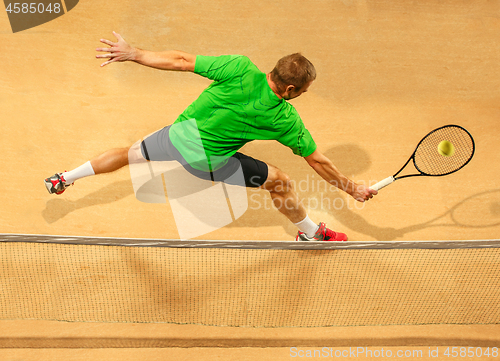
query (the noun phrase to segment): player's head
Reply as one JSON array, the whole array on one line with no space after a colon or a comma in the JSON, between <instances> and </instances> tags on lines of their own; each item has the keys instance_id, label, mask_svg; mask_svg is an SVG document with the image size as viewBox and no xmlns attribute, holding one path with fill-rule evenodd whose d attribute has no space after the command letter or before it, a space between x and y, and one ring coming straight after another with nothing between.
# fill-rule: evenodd
<instances>
[{"instance_id":1,"label":"player's head","mask_svg":"<svg viewBox=\"0 0 500 361\"><path fill-rule=\"evenodd\" d=\"M316 77L316 71L312 63L300 53L294 53L281 58L277 63L271 73L271 79L275 84L280 95L285 99L292 99L297 97L307 91L307 90Z\"/></svg>"}]
</instances>

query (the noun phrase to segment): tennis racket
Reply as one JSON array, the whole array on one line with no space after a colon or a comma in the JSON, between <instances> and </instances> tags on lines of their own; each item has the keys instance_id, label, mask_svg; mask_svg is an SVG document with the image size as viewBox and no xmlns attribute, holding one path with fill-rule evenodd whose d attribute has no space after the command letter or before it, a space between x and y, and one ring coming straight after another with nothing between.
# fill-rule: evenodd
<instances>
[{"instance_id":1,"label":"tennis racket","mask_svg":"<svg viewBox=\"0 0 500 361\"><path fill-rule=\"evenodd\" d=\"M455 172L459 170L469 163L473 156L475 151L475 143L470 133L465 129L457 125L447 125L436 129L427 134L418 144L412 155L398 172L391 176L377 183L369 188L377 191L385 187L399 179L417 176L444 176ZM450 156L441 155L438 151L438 146L443 141L448 141L452 143L455 149L454 153ZM399 175L406 167L412 161L417 172L411 174Z\"/></svg>"}]
</instances>

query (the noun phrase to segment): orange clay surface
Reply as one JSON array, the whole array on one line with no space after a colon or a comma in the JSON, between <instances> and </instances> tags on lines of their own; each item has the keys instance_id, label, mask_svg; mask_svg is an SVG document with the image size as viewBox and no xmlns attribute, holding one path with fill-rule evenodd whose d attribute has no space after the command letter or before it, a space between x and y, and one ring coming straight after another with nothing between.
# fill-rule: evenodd
<instances>
[{"instance_id":1,"label":"orange clay surface","mask_svg":"<svg viewBox=\"0 0 500 361\"><path fill-rule=\"evenodd\" d=\"M352 241L499 239L500 224L499 147L500 90L500 1L401 0L271 1L99 1L82 1L64 16L34 28L13 34L6 14L0 15L0 67L1 175L0 232L146 238L178 238L170 206L136 201L127 168L111 174L81 180L61 196L47 194L42 180L56 172L73 169L110 148L129 146L146 135L172 122L210 82L194 74L163 72L131 63L115 63L101 69L95 55L101 37L114 41L112 30L119 32L131 45L150 50L175 49L202 55L241 54L248 56L262 71L269 72L280 57L299 50L315 64L319 76L306 94L292 101L321 149L352 180L372 184L392 174L401 166L425 133L444 124L460 124L469 130L476 139L476 155L470 164L458 173L442 178L416 178L396 182L365 204L357 204L343 192L320 189L321 181L306 162L276 142L252 142L241 151L282 168L295 182L314 222L325 221L330 228L347 233ZM361 327L301 329L253 329L223 328L192 325L68 323L31 320L0 320L0 360L297 360L290 348L307 349L368 347L374 350L422 350L422 359L428 359L429 349L439 348L441 360L446 346L500 347L500 327L496 325L455 326L451 325ZM199 238L231 240L292 240L297 229L273 208L265 192L249 192L249 210L232 224Z\"/></svg>"}]
</instances>

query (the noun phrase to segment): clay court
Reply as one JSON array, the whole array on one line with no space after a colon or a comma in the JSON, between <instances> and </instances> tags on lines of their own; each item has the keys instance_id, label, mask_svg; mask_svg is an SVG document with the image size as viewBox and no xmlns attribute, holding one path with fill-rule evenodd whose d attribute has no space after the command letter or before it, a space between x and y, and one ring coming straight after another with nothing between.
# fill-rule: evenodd
<instances>
[{"instance_id":1,"label":"clay court","mask_svg":"<svg viewBox=\"0 0 500 361\"><path fill-rule=\"evenodd\" d=\"M146 204L136 200L127 168L105 175L82 179L60 196L49 195L41 181L55 172L73 169L110 148L127 147L173 121L211 82L194 74L164 72L130 63L117 63L101 68L95 56L102 37L114 41L112 30L121 34L131 45L154 51L174 49L202 55L242 54L248 56L262 71L269 72L280 57L300 51L314 64L319 75L307 93L292 101L322 152L328 156L344 174L356 181L372 184L393 174L410 156L419 140L432 129L448 124L462 125L475 137L476 153L468 166L447 177L401 179L380 192L374 199L360 206L341 191L324 192L319 177L305 161L277 142L253 141L241 151L283 169L297 184L313 220L326 222L330 228L349 234L350 241L438 241L498 239L500 230L499 142L500 94L500 1L367 1L363 0L267 1L115 1L82 1L67 14L40 26L13 34L6 14L0 17L0 98L4 160L0 164L4 179L0 209L0 233L163 239L179 238L169 204ZM453 346L500 347L500 325L409 325L294 328L245 328L155 323L109 323L14 319L0 321L0 360L165 360L279 360L294 359L289 348L320 349L325 346L341 350L358 347L398 350L424 350L423 360L430 348ZM243 216L227 226L197 238L211 240L293 241L297 229L272 207L269 195L262 191L249 191L249 208ZM44 283L43 276L32 281Z\"/></svg>"}]
</instances>

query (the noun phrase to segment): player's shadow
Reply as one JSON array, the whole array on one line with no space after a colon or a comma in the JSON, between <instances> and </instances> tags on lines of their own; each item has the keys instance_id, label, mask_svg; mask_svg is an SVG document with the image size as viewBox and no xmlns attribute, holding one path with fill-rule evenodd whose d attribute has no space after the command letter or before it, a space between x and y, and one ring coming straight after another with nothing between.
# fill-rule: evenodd
<instances>
[{"instance_id":1,"label":"player's shadow","mask_svg":"<svg viewBox=\"0 0 500 361\"><path fill-rule=\"evenodd\" d=\"M404 234L417 231L428 228L435 227L451 227L474 228L488 228L500 226L500 188L491 190L479 192L464 199L456 204L446 212L426 222L401 228L397 231Z\"/></svg>"},{"instance_id":2,"label":"player's shadow","mask_svg":"<svg viewBox=\"0 0 500 361\"><path fill-rule=\"evenodd\" d=\"M83 208L115 202L128 196L134 194L133 188L129 179L125 181L119 181L108 185L79 199L74 201L62 198L55 198L50 200L46 203L46 207L42 212L43 217L47 223L51 224L63 218L70 213Z\"/></svg>"},{"instance_id":3,"label":"player's shadow","mask_svg":"<svg viewBox=\"0 0 500 361\"><path fill-rule=\"evenodd\" d=\"M385 228L374 226L348 208L344 208L336 214L336 218L345 226L358 232L375 238L380 241L390 241L402 237L407 234L429 228L436 227L482 228L490 228L500 226L500 189L495 189L477 193L466 198L456 204L444 213L425 222L398 228L385 227Z\"/></svg>"}]
</instances>

